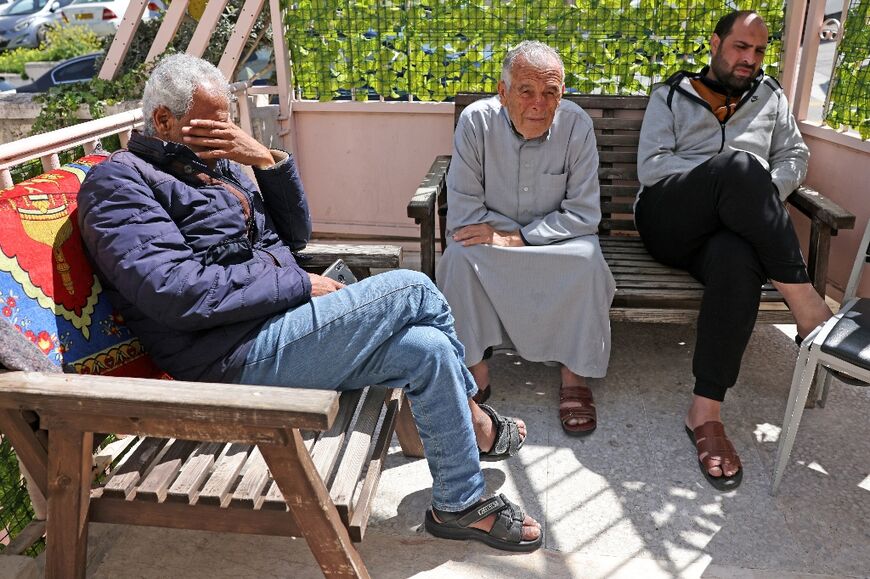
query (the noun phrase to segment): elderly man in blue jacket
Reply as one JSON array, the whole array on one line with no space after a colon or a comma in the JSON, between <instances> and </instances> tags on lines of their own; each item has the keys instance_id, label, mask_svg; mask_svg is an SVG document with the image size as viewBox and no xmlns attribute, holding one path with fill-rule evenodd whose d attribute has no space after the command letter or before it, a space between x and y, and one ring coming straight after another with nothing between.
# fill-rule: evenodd
<instances>
[{"instance_id":1,"label":"elderly man in blue jacket","mask_svg":"<svg viewBox=\"0 0 870 579\"><path fill-rule=\"evenodd\" d=\"M83 238L107 293L158 364L177 378L307 388L358 389L373 383L406 388L434 482L432 509L426 512L426 528L436 536L453 539L474 539L510 551L533 551L542 544L541 526L501 494L485 500L480 459L503 459L515 454L526 438L524 422L500 416L491 408L471 401L477 386L463 364L464 351L454 332L453 319L445 299L424 274L402 270L381 274L347 287L323 276L305 272L292 254L307 243L311 230L308 206L292 156L280 150L270 150L235 126L229 118L230 93L226 80L215 66L189 55L173 55L157 64L143 93L144 131L133 135L128 146L91 170L79 193L79 216ZM253 167L256 185L240 170L239 164Z\"/></svg>"}]
</instances>

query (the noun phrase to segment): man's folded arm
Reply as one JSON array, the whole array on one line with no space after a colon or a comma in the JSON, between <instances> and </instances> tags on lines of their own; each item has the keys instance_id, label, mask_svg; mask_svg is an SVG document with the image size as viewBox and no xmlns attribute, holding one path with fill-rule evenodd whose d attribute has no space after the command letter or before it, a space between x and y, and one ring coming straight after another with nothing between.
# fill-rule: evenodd
<instances>
[{"instance_id":1,"label":"man's folded arm","mask_svg":"<svg viewBox=\"0 0 870 579\"><path fill-rule=\"evenodd\" d=\"M254 173L266 207L266 212L272 228L292 251L302 250L310 240L312 228L309 208L300 176L293 155L273 148L271 152L275 161L274 165L264 168L254 167ZM243 183L247 187L250 182L244 175ZM252 185L248 190L254 190Z\"/></svg>"}]
</instances>

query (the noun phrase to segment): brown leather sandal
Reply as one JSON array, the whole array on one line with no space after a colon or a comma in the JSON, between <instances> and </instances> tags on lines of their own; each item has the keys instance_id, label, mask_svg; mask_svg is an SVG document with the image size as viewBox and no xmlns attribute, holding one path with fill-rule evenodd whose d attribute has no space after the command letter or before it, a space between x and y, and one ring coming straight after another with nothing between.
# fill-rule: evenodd
<instances>
[{"instance_id":1,"label":"brown leather sandal","mask_svg":"<svg viewBox=\"0 0 870 579\"><path fill-rule=\"evenodd\" d=\"M716 489L722 491L729 491L737 488L742 482L743 471L741 462L732 443L727 437L722 422L710 421L692 429L685 425L685 430L696 448L699 466L707 481ZM738 470L731 476L715 476L709 473L710 468L719 467L723 472L726 465L736 466ZM706 453L703 459L699 458Z\"/></svg>"},{"instance_id":2,"label":"brown leather sandal","mask_svg":"<svg viewBox=\"0 0 870 579\"><path fill-rule=\"evenodd\" d=\"M580 386L571 386L561 385L560 390L560 398L559 417L564 431L570 436L585 436L593 432L597 427L597 414L591 391L588 387ZM585 422L571 424L570 420L581 420L585 418ZM573 403L577 405L569 408L564 407L564 403Z\"/></svg>"}]
</instances>

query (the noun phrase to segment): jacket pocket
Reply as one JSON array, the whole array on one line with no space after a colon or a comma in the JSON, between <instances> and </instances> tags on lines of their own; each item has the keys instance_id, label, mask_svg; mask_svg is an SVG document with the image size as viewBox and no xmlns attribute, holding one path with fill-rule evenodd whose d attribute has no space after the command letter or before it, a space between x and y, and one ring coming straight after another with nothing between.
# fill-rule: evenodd
<instances>
[{"instance_id":1,"label":"jacket pocket","mask_svg":"<svg viewBox=\"0 0 870 579\"><path fill-rule=\"evenodd\" d=\"M238 238L228 239L209 247L205 254L204 263L206 265L216 264L226 266L241 264L249 262L253 259L253 251L250 242L246 237Z\"/></svg>"}]
</instances>

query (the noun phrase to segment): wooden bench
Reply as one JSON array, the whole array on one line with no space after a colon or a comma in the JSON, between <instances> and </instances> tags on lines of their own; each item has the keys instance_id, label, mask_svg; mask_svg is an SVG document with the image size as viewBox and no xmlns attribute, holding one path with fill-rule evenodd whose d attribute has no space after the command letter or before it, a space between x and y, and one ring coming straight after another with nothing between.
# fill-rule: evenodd
<instances>
[{"instance_id":1,"label":"wooden bench","mask_svg":"<svg viewBox=\"0 0 870 579\"><path fill-rule=\"evenodd\" d=\"M598 175L600 180L602 218L599 229L602 251L616 281L617 290L610 311L611 320L624 321L689 323L696 319L704 287L687 273L658 263L646 251L636 231L633 220L633 206L639 186L636 164L639 133L648 98L644 96L569 95L563 97L579 105L592 117L600 160ZM801 187L788 198L789 203L811 221L808 262L810 276L817 291L824 296L831 238L838 230L854 228L855 216L808 187ZM445 249L445 217L447 213L446 176L451 156L438 156L407 206L407 215L420 224L421 259L423 272L435 280L435 262L436 212L438 216L441 251ZM762 297L758 319L762 323L794 323L782 296L768 283L761 289ZM454 127L465 107L476 100L490 96L483 94L459 94L455 100Z\"/></svg>"},{"instance_id":2,"label":"wooden bench","mask_svg":"<svg viewBox=\"0 0 870 579\"><path fill-rule=\"evenodd\" d=\"M325 576L368 577L367 570L352 542L363 540L386 453L395 432L408 455L422 456L422 446L402 391L373 386L361 391L342 393L296 389L61 373L23 333L2 320L4 359L25 360L0 371L0 431L11 443L33 482L34 502L47 501L46 540L46 576L50 578L85 577L88 521L298 537L305 537ZM366 276L371 268L395 268L401 266L401 247L311 244L304 251L305 267L317 272L340 256L360 276ZM130 130L137 118L128 116L128 121L112 122L103 119L75 127L75 132L100 136ZM70 138L68 128L55 147L28 153L17 143L17 160L43 156L45 167L57 167L57 152L81 137ZM103 436L94 433L128 434L101 451L95 468L94 449ZM5 145L0 147L0 171L14 164ZM51 135L42 136L40 142L51 142Z\"/></svg>"}]
</instances>

